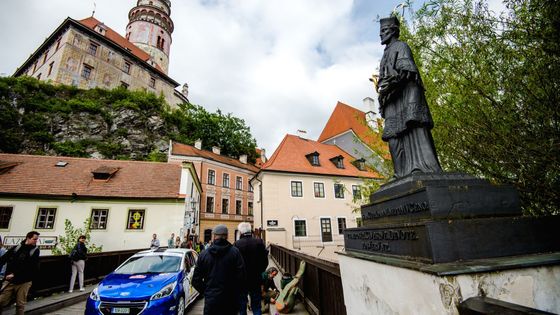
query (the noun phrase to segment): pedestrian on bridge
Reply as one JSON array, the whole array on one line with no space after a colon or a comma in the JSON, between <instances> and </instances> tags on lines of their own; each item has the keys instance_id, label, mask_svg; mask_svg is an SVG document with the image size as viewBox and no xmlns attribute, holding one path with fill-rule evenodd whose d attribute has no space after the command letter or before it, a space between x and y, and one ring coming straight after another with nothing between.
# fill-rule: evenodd
<instances>
[{"instance_id":1,"label":"pedestrian on bridge","mask_svg":"<svg viewBox=\"0 0 560 315\"><path fill-rule=\"evenodd\" d=\"M175 248L175 235L176 234L172 233L170 239L168 239L168 248L173 249L171 248Z\"/></svg>"},{"instance_id":2,"label":"pedestrian on bridge","mask_svg":"<svg viewBox=\"0 0 560 315\"><path fill-rule=\"evenodd\" d=\"M157 250L160 246L160 242L158 238L157 240L157 234L154 233L150 245L150 249L155 250Z\"/></svg>"},{"instance_id":3,"label":"pedestrian on bridge","mask_svg":"<svg viewBox=\"0 0 560 315\"><path fill-rule=\"evenodd\" d=\"M78 239L77 243L70 253L69 257L71 260L72 266L72 270L69 289L68 292L72 294L75 283L76 278L76 274L78 275L79 289L80 291L84 291L84 276L85 260L87 260L87 249L85 245L86 237L85 235L80 235Z\"/></svg>"},{"instance_id":4,"label":"pedestrian on bridge","mask_svg":"<svg viewBox=\"0 0 560 315\"><path fill-rule=\"evenodd\" d=\"M27 233L25 240L15 247L10 248L7 253L0 257L0 265L7 263L6 274L0 295L0 315L3 308L10 304L11 300L15 295L16 303L16 315L23 315L28 292L32 284L32 281L38 272L39 266L39 258L40 252L37 243L40 233L33 231Z\"/></svg>"},{"instance_id":5,"label":"pedestrian on bridge","mask_svg":"<svg viewBox=\"0 0 560 315\"><path fill-rule=\"evenodd\" d=\"M241 292L240 287L245 281L245 268L243 258L239 250L227 241L228 230L225 225L218 225L213 229L214 241L208 250L203 251L198 258L193 277L193 285L196 290L204 296L204 315L234 315L238 314L239 308L239 297Z\"/></svg>"},{"instance_id":6,"label":"pedestrian on bridge","mask_svg":"<svg viewBox=\"0 0 560 315\"><path fill-rule=\"evenodd\" d=\"M246 282L242 284L242 292L240 298L240 315L247 315L248 294L250 296L251 304L251 309L254 315L261 315L261 288L262 280L261 276L268 264L268 253L265 247L263 240L258 238L253 237L252 232L251 224L247 222L241 222L238 226L238 230L241 235L239 240L235 241L235 247L237 247L242 254L245 265L245 270L247 278Z\"/></svg>"}]
</instances>

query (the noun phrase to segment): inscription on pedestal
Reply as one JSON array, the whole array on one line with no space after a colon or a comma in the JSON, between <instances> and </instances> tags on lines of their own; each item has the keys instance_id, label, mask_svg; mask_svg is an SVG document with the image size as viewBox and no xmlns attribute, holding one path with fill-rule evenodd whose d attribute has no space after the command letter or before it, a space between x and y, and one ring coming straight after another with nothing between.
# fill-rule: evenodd
<instances>
[{"instance_id":1,"label":"inscription on pedestal","mask_svg":"<svg viewBox=\"0 0 560 315\"><path fill-rule=\"evenodd\" d=\"M370 220L382 217L386 217L412 214L420 212L429 211L429 204L426 202L411 202L397 206L392 207L384 208L380 210L367 212L361 215L363 220Z\"/></svg>"},{"instance_id":2,"label":"inscription on pedestal","mask_svg":"<svg viewBox=\"0 0 560 315\"><path fill-rule=\"evenodd\" d=\"M399 255L413 255L423 257L428 257L425 226L416 226L412 227L395 228L381 229L376 229L362 228L345 230L345 242L347 250L354 250L373 253L381 253Z\"/></svg>"}]
</instances>

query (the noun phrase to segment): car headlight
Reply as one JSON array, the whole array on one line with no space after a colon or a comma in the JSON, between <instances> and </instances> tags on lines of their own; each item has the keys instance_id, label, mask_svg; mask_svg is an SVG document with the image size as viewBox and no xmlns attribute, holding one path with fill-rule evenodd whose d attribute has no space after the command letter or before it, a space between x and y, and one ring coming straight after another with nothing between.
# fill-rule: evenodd
<instances>
[{"instance_id":1,"label":"car headlight","mask_svg":"<svg viewBox=\"0 0 560 315\"><path fill-rule=\"evenodd\" d=\"M100 299L98 292L98 287L97 287L91 292L89 297L93 300L95 301L99 301Z\"/></svg>"},{"instance_id":2,"label":"car headlight","mask_svg":"<svg viewBox=\"0 0 560 315\"><path fill-rule=\"evenodd\" d=\"M153 295L152 296L150 299L151 300L162 299L160 298L166 297L172 294L176 285L176 283L174 282L169 284L164 287L159 291Z\"/></svg>"}]
</instances>

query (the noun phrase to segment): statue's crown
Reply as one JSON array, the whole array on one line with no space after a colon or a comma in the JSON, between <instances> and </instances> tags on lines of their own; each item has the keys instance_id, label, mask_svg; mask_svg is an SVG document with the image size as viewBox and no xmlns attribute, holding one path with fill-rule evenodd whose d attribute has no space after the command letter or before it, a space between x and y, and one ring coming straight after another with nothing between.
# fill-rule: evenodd
<instances>
[{"instance_id":1,"label":"statue's crown","mask_svg":"<svg viewBox=\"0 0 560 315\"><path fill-rule=\"evenodd\" d=\"M393 16L389 17L380 19L380 26L381 28L390 26L394 26L399 27L400 25L400 23L397 17Z\"/></svg>"}]
</instances>

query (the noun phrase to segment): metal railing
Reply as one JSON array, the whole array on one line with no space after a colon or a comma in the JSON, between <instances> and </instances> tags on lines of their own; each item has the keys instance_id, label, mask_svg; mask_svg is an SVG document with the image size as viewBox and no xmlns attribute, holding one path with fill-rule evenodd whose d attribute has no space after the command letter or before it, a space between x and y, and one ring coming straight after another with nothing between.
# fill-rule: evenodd
<instances>
[{"instance_id":1,"label":"metal railing","mask_svg":"<svg viewBox=\"0 0 560 315\"><path fill-rule=\"evenodd\" d=\"M29 298L52 295L51 294L68 290L71 273L71 262L67 255L59 255L55 256L43 256L39 258L40 264L39 272L33 280L33 282ZM84 277L85 284L97 283L132 255L143 249L137 249L133 250L118 251L88 254L88 258L85 264Z\"/></svg>"},{"instance_id":2,"label":"metal railing","mask_svg":"<svg viewBox=\"0 0 560 315\"><path fill-rule=\"evenodd\" d=\"M325 242L323 236L319 235L308 235L310 236L300 237L292 236L292 244L293 248L297 249L301 249L307 247L316 247L337 246L341 247L344 246L344 235L332 235L331 240Z\"/></svg>"},{"instance_id":3,"label":"metal railing","mask_svg":"<svg viewBox=\"0 0 560 315\"><path fill-rule=\"evenodd\" d=\"M346 314L340 270L338 263L333 262L320 259L301 253L273 244L271 244L270 249L271 257L284 273L296 274L301 260L306 262L305 272L298 286L301 291L307 309L311 314L322 315L342 315Z\"/></svg>"}]
</instances>

